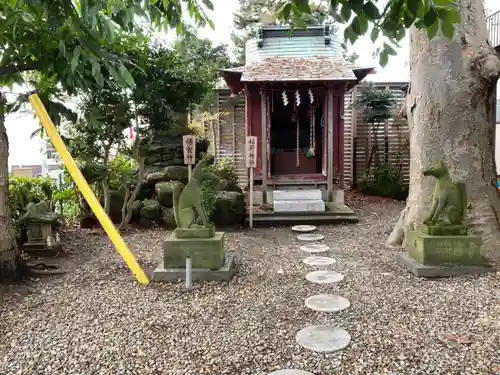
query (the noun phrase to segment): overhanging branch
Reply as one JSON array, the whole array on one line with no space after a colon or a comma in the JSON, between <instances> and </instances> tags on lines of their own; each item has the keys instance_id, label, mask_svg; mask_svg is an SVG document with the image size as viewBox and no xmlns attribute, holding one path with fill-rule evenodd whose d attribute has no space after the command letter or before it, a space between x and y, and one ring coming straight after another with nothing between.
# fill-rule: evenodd
<instances>
[{"instance_id":1,"label":"overhanging branch","mask_svg":"<svg viewBox=\"0 0 500 375\"><path fill-rule=\"evenodd\" d=\"M0 66L0 76L5 75L23 72L27 71L36 70L39 68L38 64L34 62L30 62L32 63L28 63L16 65L10 65Z\"/></svg>"}]
</instances>

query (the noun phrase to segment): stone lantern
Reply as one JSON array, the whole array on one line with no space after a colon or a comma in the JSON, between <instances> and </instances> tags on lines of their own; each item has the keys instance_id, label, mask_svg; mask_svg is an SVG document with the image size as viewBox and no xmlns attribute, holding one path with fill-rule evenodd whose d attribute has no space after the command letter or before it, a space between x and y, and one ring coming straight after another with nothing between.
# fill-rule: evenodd
<instances>
[{"instance_id":1,"label":"stone lantern","mask_svg":"<svg viewBox=\"0 0 500 375\"><path fill-rule=\"evenodd\" d=\"M39 203L29 203L27 207L27 212L20 218L20 222L25 225L27 232L27 242L23 245L23 249L27 252L40 251L47 251L54 252L60 250L59 235L54 231L57 226L59 217L57 213L50 211L46 202L43 201Z\"/></svg>"}]
</instances>

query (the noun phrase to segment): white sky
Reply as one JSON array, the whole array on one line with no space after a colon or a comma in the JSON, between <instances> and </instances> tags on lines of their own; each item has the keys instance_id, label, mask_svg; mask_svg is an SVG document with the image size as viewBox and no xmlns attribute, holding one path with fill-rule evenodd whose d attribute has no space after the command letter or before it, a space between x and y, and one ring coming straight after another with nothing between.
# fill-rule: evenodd
<instances>
[{"instance_id":1,"label":"white sky","mask_svg":"<svg viewBox=\"0 0 500 375\"><path fill-rule=\"evenodd\" d=\"M21 164L41 164L40 148L38 139L31 140L30 135L38 126L38 121L30 115L17 115L8 116L6 123L10 149L9 166ZM403 40L397 56L392 56L386 68L381 69L373 59L372 54L375 48L368 35L358 40L355 45L350 48L360 55L357 64L365 66L377 66L377 74L370 76L370 80L382 82L395 82L408 80L408 39ZM209 15L215 26L215 31L207 27L200 32L200 36L210 38L214 44L226 43L231 44L230 36L233 25L233 13L238 9L238 2L234 0L213 0L215 10ZM499 0L485 0L485 8L491 12L500 10Z\"/></svg>"}]
</instances>

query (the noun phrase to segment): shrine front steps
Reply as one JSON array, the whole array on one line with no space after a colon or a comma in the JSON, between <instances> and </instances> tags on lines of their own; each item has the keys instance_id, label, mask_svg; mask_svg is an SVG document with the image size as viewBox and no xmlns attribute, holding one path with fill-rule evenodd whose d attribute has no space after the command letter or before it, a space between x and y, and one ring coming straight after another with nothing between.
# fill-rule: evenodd
<instances>
[{"instance_id":1,"label":"shrine front steps","mask_svg":"<svg viewBox=\"0 0 500 375\"><path fill-rule=\"evenodd\" d=\"M351 223L358 223L359 219L353 210L341 203L325 202L325 211L321 212L312 212L308 211L304 212L275 212L271 210L265 211L256 207L254 208L253 219L254 226L274 226L300 224L313 224L317 225ZM248 224L248 213L247 213L246 220Z\"/></svg>"},{"instance_id":2,"label":"shrine front steps","mask_svg":"<svg viewBox=\"0 0 500 375\"><path fill-rule=\"evenodd\" d=\"M302 212L325 212L325 203L322 198L322 192L318 189L302 189L298 190L276 190L272 191L273 212L279 213Z\"/></svg>"}]
</instances>

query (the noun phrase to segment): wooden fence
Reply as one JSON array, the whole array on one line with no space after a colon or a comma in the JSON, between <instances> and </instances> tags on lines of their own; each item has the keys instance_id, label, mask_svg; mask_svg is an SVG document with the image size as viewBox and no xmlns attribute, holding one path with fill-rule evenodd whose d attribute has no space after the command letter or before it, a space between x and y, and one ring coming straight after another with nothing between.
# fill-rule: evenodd
<instances>
[{"instance_id":1,"label":"wooden fence","mask_svg":"<svg viewBox=\"0 0 500 375\"><path fill-rule=\"evenodd\" d=\"M371 155L373 160L373 151L375 147L379 160L386 163L393 168L401 171L404 183L408 183L409 179L409 149L408 145L409 135L409 131L407 121L397 116L406 95L406 89L408 85L406 82L396 83L374 83L375 88L381 90L388 90L392 92L394 100L394 106L393 111L395 116L381 123L374 125L364 122L363 115L363 108L352 108L352 124L353 148L352 162L353 186L355 187L358 180L369 167ZM362 90L366 88L368 84L364 84L357 87L352 90L352 101L355 103L361 96ZM374 160L370 163L373 167Z\"/></svg>"}]
</instances>

